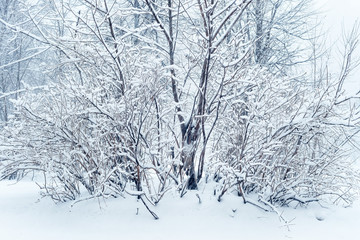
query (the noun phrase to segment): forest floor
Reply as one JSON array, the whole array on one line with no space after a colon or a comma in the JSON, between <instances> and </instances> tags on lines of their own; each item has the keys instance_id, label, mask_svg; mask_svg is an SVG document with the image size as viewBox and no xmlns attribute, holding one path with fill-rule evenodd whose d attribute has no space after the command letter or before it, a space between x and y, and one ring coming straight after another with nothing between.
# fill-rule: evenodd
<instances>
[{"instance_id":1,"label":"forest floor","mask_svg":"<svg viewBox=\"0 0 360 240\"><path fill-rule=\"evenodd\" d=\"M18 183L11 181L0 181L0 240L58 240L129 239L139 240L186 239L199 239L215 240L248 239L252 240L261 239L271 240L292 239L319 239L359 239L360 231L360 201L356 202L350 207L345 208L338 206L325 207L315 203L307 207L289 208L279 208L282 217L286 219L288 223L283 222L276 213L266 212L254 206L242 203L242 199L232 194L225 195L220 203L210 192L209 185L204 186L198 191L189 192L181 199L176 193L168 192L164 199L155 207L151 206L152 210L159 216L159 220L155 220L146 209L143 204L134 197L100 200L89 200L76 203L73 207L71 202L67 203L55 204L49 197L41 198L38 186L33 182L24 180Z\"/></svg>"}]
</instances>

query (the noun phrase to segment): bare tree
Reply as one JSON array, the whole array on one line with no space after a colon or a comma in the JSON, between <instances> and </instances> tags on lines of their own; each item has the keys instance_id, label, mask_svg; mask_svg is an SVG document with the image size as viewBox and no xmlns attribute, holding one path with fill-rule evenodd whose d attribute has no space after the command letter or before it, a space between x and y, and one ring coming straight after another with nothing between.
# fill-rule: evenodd
<instances>
[{"instance_id":1,"label":"bare tree","mask_svg":"<svg viewBox=\"0 0 360 240\"><path fill-rule=\"evenodd\" d=\"M285 74L290 70L291 66L311 60L313 56L307 52L305 46L307 42L317 38L316 33L312 29L317 27L313 20L317 13L311 8L312 0L294 0L286 1L282 0L270 1L255 0L252 4L247 13L246 21L249 29L247 30L249 38L255 39L254 56L254 63L269 67L274 71L281 72Z\"/></svg>"},{"instance_id":2,"label":"bare tree","mask_svg":"<svg viewBox=\"0 0 360 240\"><path fill-rule=\"evenodd\" d=\"M351 57L357 44L356 33L348 43L342 71L338 80L329 79L317 89L297 83L287 66L296 67L298 49L286 44L302 35L303 8L308 1L241 1L191 0L185 1L163 0L124 1L106 0L69 0L45 2L41 9L27 11L28 20L33 28L29 32L22 23L15 24L2 20L7 29L31 38L48 51L45 59L50 59L41 71L52 81L40 88L24 90L16 103L16 115L2 131L3 136L1 152L2 160L1 179L19 171L26 172L36 171L44 173L45 182L41 185L45 193L57 201L80 200L81 189L85 189L91 197L105 197L129 195L139 197L156 219L148 204L156 205L168 190L175 188L183 195L188 190L197 189L199 184L213 179L218 182L215 191L220 201L225 192L236 190L245 202L251 202L247 194L256 192L259 201L273 209L275 204L286 205L294 201L302 203L317 201L323 196L330 193L346 201L350 201L358 176L343 157L342 144L359 130L358 106L344 107L347 102L354 100L343 96L342 86L352 67Z\"/></svg>"}]
</instances>

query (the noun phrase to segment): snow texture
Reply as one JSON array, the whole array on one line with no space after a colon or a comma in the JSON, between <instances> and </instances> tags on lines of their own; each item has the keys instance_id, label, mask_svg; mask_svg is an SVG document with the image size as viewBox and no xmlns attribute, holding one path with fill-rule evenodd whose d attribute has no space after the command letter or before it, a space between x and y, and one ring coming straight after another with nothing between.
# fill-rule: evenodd
<instances>
[{"instance_id":1,"label":"snow texture","mask_svg":"<svg viewBox=\"0 0 360 240\"><path fill-rule=\"evenodd\" d=\"M251 205L244 205L238 196L226 195L221 203L208 193L208 185L197 192L188 192L182 199L175 201L178 196L170 193L153 210L159 215L160 219L156 220L149 214L141 202L137 202L135 197L101 200L91 200L80 202L71 207L71 202L67 203L55 204L48 198L39 199L38 188L34 182L24 181L17 183L13 181L1 181L0 186L0 239L33 240L52 240L75 239L79 240L106 239L152 239L156 240L169 239L263 239L271 240L290 239L357 239L360 233L359 227L360 223L360 202L356 202L352 207L344 208L333 206L328 208L313 204L306 208L293 209L289 208L280 209L284 217L289 220L289 224L284 224L275 213L267 213ZM201 198L201 204L196 194Z\"/></svg>"}]
</instances>

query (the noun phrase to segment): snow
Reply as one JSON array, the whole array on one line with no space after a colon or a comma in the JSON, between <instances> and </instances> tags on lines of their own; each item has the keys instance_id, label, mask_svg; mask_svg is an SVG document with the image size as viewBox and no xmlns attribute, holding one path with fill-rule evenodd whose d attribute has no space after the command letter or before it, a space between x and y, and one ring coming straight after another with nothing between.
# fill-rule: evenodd
<instances>
[{"instance_id":1,"label":"snow","mask_svg":"<svg viewBox=\"0 0 360 240\"><path fill-rule=\"evenodd\" d=\"M250 204L243 204L242 198L230 193L224 195L221 202L217 201L218 196L211 195L212 185L201 186L199 191L190 191L181 199L178 193L169 191L157 206L148 205L161 219L155 220L140 201L136 197L144 192L127 190L126 198L109 199L105 200L100 198L56 204L49 198L41 198L38 186L29 179L18 183L11 181L0 181L0 239L30 240L83 239L89 240L96 239L206 239L277 239L349 239L358 239L360 232L360 201L354 203L352 207L345 208L338 206L312 204L307 207L289 208L283 208L277 209L281 216L273 212L266 212ZM350 0L339 1L319 0L325 1L333 12L328 19L334 14L358 16L358 8L354 4L358 1ZM344 83L348 93L353 94L359 91L358 72L354 72L349 82ZM327 20L332 30L329 34L331 40L339 40L341 20L331 21ZM215 48L223 41L232 27L225 28L224 24L218 22L219 29L214 31L220 34L220 29L224 27L222 35L218 35L214 44ZM143 28L139 28L137 33L131 29L126 31L137 36L140 41L149 42L145 37L137 34L152 25L148 25ZM30 56L1 66L0 69L21 61L27 60L40 54L45 50L41 51ZM175 69L179 72L183 72L181 67L175 64L161 68L160 70ZM19 90L14 92L0 93L0 99L16 93L24 92L26 90ZM99 93L100 88L96 88L84 97L92 99L94 93ZM182 106L190 101L181 98L177 104ZM305 124L308 119L299 120L295 118L293 123L300 123ZM181 44L179 39L178 51L184 48L185 54L188 49ZM87 108L88 112L100 112L99 108ZM44 42L41 38L21 30L35 39ZM73 57L63 63L76 62L79 58ZM1 20L6 25L20 32L16 26L9 25ZM50 42L56 47L63 46L55 42ZM160 49L167 51L156 43L151 42ZM254 83L250 80L240 80L244 83ZM186 107L184 112L176 112L186 117ZM342 5L342 8L333 7L335 3ZM344 21L347 30L351 23ZM236 60L229 63L229 67L240 60ZM289 86L285 85L278 90L284 90ZM256 92L244 92L250 96ZM160 50L144 47L155 52ZM228 23L232 26L235 22L236 16L234 21ZM230 173L232 168L227 169L222 168ZM271 153L270 149L274 146L263 153ZM133 85L138 87L141 81ZM356 11L356 15L348 13ZM60 39L68 41L68 37ZM80 93L87 89L79 89ZM265 112L269 112L274 108L270 108ZM187 144L186 149L193 146ZM164 73L161 77L169 76ZM144 63L135 61L139 65ZM194 88L194 95L198 89ZM195 34L193 38L200 37ZM113 100L108 103L113 105ZM76 114L86 113L81 111ZM74 10L74 16L78 17ZM167 112L161 112L166 116ZM313 164L305 162L309 166ZM287 101L292 98L288 96ZM228 20L225 16L224 21Z\"/></svg>"},{"instance_id":2,"label":"snow","mask_svg":"<svg viewBox=\"0 0 360 240\"><path fill-rule=\"evenodd\" d=\"M277 239L339 239L358 239L360 220L360 203L356 202L352 207L346 208L335 206L324 208L317 204L310 205L306 208L284 208L280 209L284 218L290 221L288 225L279 220L279 216L274 213L269 213L251 205L244 205L241 198L231 194L225 195L220 203L209 192L209 186L204 187L198 191L189 192L181 199L174 193L168 193L165 197L156 207L150 206L161 219L156 220L148 213L143 204L134 197L129 196L125 198L109 199L105 201L101 199L95 199L80 202L71 207L71 203L56 204L49 198L40 198L38 186L34 182L24 181L17 183L13 181L1 181L0 186L0 239L31 240L52 240L75 239L79 240L106 239L200 239ZM196 195L200 197L201 203Z\"/></svg>"}]
</instances>

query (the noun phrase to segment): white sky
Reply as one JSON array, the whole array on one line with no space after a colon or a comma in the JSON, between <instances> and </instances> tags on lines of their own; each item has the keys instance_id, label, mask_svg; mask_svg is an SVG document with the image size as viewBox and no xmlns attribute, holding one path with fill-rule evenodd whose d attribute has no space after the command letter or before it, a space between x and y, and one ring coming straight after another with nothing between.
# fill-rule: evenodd
<instances>
[{"instance_id":1,"label":"white sky","mask_svg":"<svg viewBox=\"0 0 360 240\"><path fill-rule=\"evenodd\" d=\"M351 30L352 26L358 18L360 21L360 0L314 0L315 4L316 4L315 9L316 7L321 13L320 17L324 24L324 29L329 29L329 36L333 41L338 39L340 37L344 27L347 31Z\"/></svg>"},{"instance_id":2,"label":"white sky","mask_svg":"<svg viewBox=\"0 0 360 240\"><path fill-rule=\"evenodd\" d=\"M322 12L319 20L323 21L324 26L324 30L329 30L327 40L329 40L328 44L336 42L336 48L341 48L341 43L342 33L344 30L347 32L351 31L352 27L357 19L360 21L360 0L314 0L316 6L315 7ZM352 73L350 80L348 84L353 90L357 89L357 91L360 90L360 71L360 66L358 69ZM356 56L360 58L360 49L358 49ZM331 56L336 57L336 56L333 51Z\"/></svg>"},{"instance_id":3,"label":"white sky","mask_svg":"<svg viewBox=\"0 0 360 240\"><path fill-rule=\"evenodd\" d=\"M356 0L315 0L318 4L325 12L328 16L326 20L333 24L334 24L338 25L343 19L346 23L350 23L360 17L360 1Z\"/></svg>"}]
</instances>

